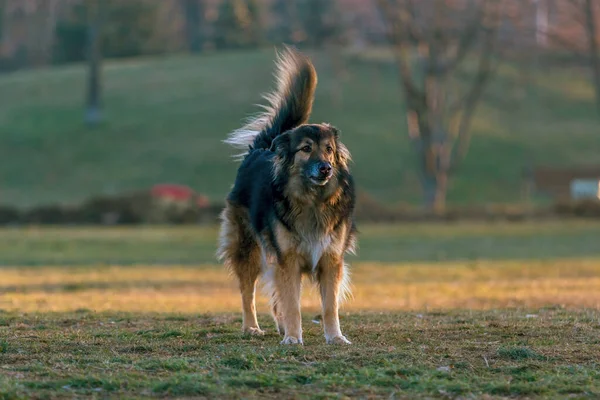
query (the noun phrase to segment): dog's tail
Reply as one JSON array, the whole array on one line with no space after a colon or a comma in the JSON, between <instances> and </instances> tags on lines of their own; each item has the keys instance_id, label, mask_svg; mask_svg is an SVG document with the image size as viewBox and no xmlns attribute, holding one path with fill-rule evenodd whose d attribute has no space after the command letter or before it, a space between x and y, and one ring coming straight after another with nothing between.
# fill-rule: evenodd
<instances>
[{"instance_id":1,"label":"dog's tail","mask_svg":"<svg viewBox=\"0 0 600 400\"><path fill-rule=\"evenodd\" d=\"M309 58L293 49L286 47L283 52L277 54L276 69L275 77L277 85L274 91L263 96L269 104L263 106L264 112L250 119L245 126L232 132L224 142L243 150L242 157L251 149L269 149L275 137L308 121L311 111L317 80L317 75L314 67Z\"/></svg>"}]
</instances>

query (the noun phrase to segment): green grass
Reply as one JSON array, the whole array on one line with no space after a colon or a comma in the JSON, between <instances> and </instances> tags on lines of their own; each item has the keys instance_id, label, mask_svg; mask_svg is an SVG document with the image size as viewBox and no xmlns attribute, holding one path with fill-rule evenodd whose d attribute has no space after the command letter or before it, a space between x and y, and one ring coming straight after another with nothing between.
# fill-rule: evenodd
<instances>
[{"instance_id":1,"label":"green grass","mask_svg":"<svg viewBox=\"0 0 600 400\"><path fill-rule=\"evenodd\" d=\"M349 256L350 261L395 263L400 262L422 262L468 260L549 260L559 258L576 258L595 257L600 255L597 244L600 237L600 224L595 222L559 221L555 222L514 224L510 223L478 224L433 224L375 225L359 226L359 250L357 256ZM137 227L137 228L16 228L0 230L0 265L17 265L146 264L214 264L217 235L217 227Z\"/></svg>"},{"instance_id":2,"label":"green grass","mask_svg":"<svg viewBox=\"0 0 600 400\"><path fill-rule=\"evenodd\" d=\"M0 230L0 251L4 265L0 271L0 399L91 398L344 398L597 398L600 394L600 257L600 224L586 222L517 224L444 224L362 227L360 255L352 259L353 297L341 311L342 330L354 343L349 347L326 346L318 320L319 304L317 293L307 285L303 298L304 347L280 346L263 295L258 298L259 323L267 333L264 337L242 336L239 294L235 283L213 259L216 228L61 228Z\"/></svg>"},{"instance_id":3,"label":"green grass","mask_svg":"<svg viewBox=\"0 0 600 400\"><path fill-rule=\"evenodd\" d=\"M0 180L2 184L2 202L25 206L51 202L75 202L95 193L112 193L162 182L177 182L190 185L218 201L224 197L233 179L236 166L228 157L233 152L221 143L227 132L239 126L242 119L259 109L252 105L260 101L260 94L272 87L273 50L213 54L205 56L140 59L107 63L103 76L106 123L97 129L87 129L82 125L85 71L82 65L20 72L0 76ZM518 67L505 66L490 88L473 124L474 138L469 156L450 185L450 203L509 202L520 200L522 168L532 162L567 165L596 162L600 149L591 87L583 77L571 72L535 71L539 86L529 86L519 82ZM391 64L345 59L346 74L341 78L334 73L331 59L324 53L312 53L320 75L313 121L331 121L339 126L355 160L354 170L359 187L385 202L415 202L420 198L414 160L407 137L395 67ZM335 103L332 90L337 84L341 89L340 101Z\"/></svg>"},{"instance_id":4,"label":"green grass","mask_svg":"<svg viewBox=\"0 0 600 400\"><path fill-rule=\"evenodd\" d=\"M526 318L527 310L474 312L464 311L378 314L360 313L342 317L342 326L355 343L349 347L332 347L324 344L320 327L305 317L305 347L282 347L274 332L260 338L243 337L239 332L240 317L228 314L181 315L77 312L49 314L0 314L0 334L11 344L0 356L0 399L95 396L104 397L183 397L338 398L342 396L366 398L466 398L487 396L494 399L504 396L523 398L594 398L600 395L600 328L598 311L584 310L574 312L557 309L535 310L537 318Z\"/></svg>"}]
</instances>

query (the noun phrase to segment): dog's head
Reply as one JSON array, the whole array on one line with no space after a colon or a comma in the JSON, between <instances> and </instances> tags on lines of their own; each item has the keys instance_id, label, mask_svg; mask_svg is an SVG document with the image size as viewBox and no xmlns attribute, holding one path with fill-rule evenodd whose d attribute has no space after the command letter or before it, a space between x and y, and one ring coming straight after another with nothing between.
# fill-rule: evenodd
<instances>
[{"instance_id":1,"label":"dog's head","mask_svg":"<svg viewBox=\"0 0 600 400\"><path fill-rule=\"evenodd\" d=\"M350 155L347 149L340 140L339 130L327 124L306 124L278 136L272 143L271 150L275 152L277 156L276 169L286 169L290 179L305 187L324 187L336 179L340 173L347 172Z\"/></svg>"}]
</instances>

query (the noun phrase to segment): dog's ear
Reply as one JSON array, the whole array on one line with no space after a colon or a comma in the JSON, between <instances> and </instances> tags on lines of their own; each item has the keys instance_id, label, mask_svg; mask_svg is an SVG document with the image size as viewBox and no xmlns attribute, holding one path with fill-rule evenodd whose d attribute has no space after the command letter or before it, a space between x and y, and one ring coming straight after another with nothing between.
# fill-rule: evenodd
<instances>
[{"instance_id":1,"label":"dog's ear","mask_svg":"<svg viewBox=\"0 0 600 400\"><path fill-rule=\"evenodd\" d=\"M351 155L347 147L342 143L338 141L337 144L337 152L336 156L339 163L341 165L345 168L348 168L348 165L351 160Z\"/></svg>"},{"instance_id":2,"label":"dog's ear","mask_svg":"<svg viewBox=\"0 0 600 400\"><path fill-rule=\"evenodd\" d=\"M329 126L329 127L333 133L334 137L336 140L339 139L340 135L340 130L330 125Z\"/></svg>"},{"instance_id":3,"label":"dog's ear","mask_svg":"<svg viewBox=\"0 0 600 400\"><path fill-rule=\"evenodd\" d=\"M347 147L341 142L340 137L340 131L336 128L331 126L336 144L337 152L336 156L339 163L345 168L347 168L349 163L351 160L351 155Z\"/></svg>"},{"instance_id":4,"label":"dog's ear","mask_svg":"<svg viewBox=\"0 0 600 400\"><path fill-rule=\"evenodd\" d=\"M274 152L281 158L285 158L289 151L291 140L289 132L287 132L277 136L272 142L270 150Z\"/></svg>"}]
</instances>

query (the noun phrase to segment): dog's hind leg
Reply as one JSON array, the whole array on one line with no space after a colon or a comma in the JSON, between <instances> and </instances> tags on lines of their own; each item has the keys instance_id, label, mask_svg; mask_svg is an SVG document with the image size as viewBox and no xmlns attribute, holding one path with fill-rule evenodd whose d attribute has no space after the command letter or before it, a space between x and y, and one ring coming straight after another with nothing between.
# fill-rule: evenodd
<instances>
[{"instance_id":1,"label":"dog's hind leg","mask_svg":"<svg viewBox=\"0 0 600 400\"><path fill-rule=\"evenodd\" d=\"M271 306L271 311L275 324L276 329L277 331L280 335L284 334L285 330L283 317L281 312L280 311L280 306L278 306L277 301L276 293L272 293Z\"/></svg>"},{"instance_id":2,"label":"dog's hind leg","mask_svg":"<svg viewBox=\"0 0 600 400\"><path fill-rule=\"evenodd\" d=\"M255 301L256 285L258 277L260 273L260 261L259 256L256 256L251 253L247 261L235 267L236 274L238 278L242 300L243 320L243 329L244 333L256 335L261 335L265 333L259 327L257 319Z\"/></svg>"},{"instance_id":3,"label":"dog's hind leg","mask_svg":"<svg viewBox=\"0 0 600 400\"><path fill-rule=\"evenodd\" d=\"M271 310L271 314L273 318L275 325L276 330L281 336L285 332L283 316L281 310L281 304L279 304L279 297L277 291L274 275L275 275L274 269L278 267L275 265L270 268L268 267L267 272L263 275L265 294L271 298L269 302ZM265 265L268 265L266 261L265 260Z\"/></svg>"},{"instance_id":4,"label":"dog's hind leg","mask_svg":"<svg viewBox=\"0 0 600 400\"><path fill-rule=\"evenodd\" d=\"M351 342L346 337L342 335L339 320L339 308L340 294L344 280L344 265L341 257L331 254L325 254L318 263L317 276L321 295L322 305L322 318L325 337L328 344L350 344Z\"/></svg>"},{"instance_id":5,"label":"dog's hind leg","mask_svg":"<svg viewBox=\"0 0 600 400\"><path fill-rule=\"evenodd\" d=\"M243 322L242 327L244 333L255 335L263 335L264 333L259 327L257 319L255 301L256 284L261 270L261 262L260 249L254 238L247 222L247 212L243 209L227 206L222 215L222 220L220 240L218 255L228 269L235 274L238 280L242 301Z\"/></svg>"}]
</instances>

